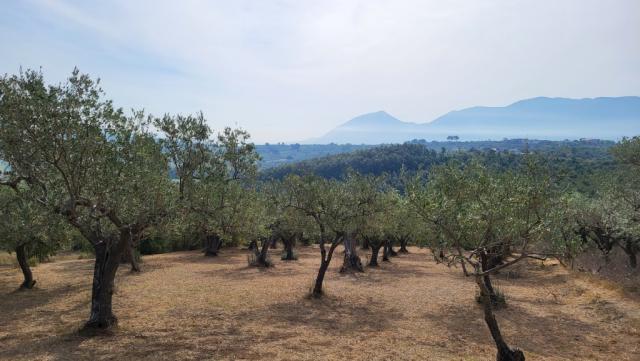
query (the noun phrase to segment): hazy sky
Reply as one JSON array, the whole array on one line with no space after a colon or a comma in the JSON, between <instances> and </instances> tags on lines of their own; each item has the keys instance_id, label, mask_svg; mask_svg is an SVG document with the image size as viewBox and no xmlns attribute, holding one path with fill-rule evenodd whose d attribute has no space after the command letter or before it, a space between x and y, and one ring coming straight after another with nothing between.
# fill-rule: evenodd
<instances>
[{"instance_id":1,"label":"hazy sky","mask_svg":"<svg viewBox=\"0 0 640 361\"><path fill-rule=\"evenodd\" d=\"M102 86L118 106L143 108L155 114L204 112L214 128L236 124L250 131L256 142L294 141L314 137L359 114L383 109L404 121L425 122L451 110L478 105L505 105L523 98L539 96L582 97L640 95L640 1L543 0L465 1L424 0L408 1L348 0L286 1L183 1L73 1L69 0L4 1L0 13L0 73L16 73L20 67L42 67L46 78L57 83L75 67L102 79Z\"/></svg>"}]
</instances>

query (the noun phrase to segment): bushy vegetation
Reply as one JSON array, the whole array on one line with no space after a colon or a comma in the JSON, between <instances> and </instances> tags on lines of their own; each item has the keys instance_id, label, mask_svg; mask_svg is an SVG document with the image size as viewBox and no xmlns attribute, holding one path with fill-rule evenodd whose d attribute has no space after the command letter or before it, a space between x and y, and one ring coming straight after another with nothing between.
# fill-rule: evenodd
<instances>
[{"instance_id":1,"label":"bushy vegetation","mask_svg":"<svg viewBox=\"0 0 640 361\"><path fill-rule=\"evenodd\" d=\"M225 247L248 247L248 266L269 268L276 265L268 250L284 245L281 260L296 261L295 246L317 244L320 262L310 295L322 298L325 275L339 245L344 249L341 272L367 272L358 250L371 249L368 267L377 267L381 249L383 262L408 251L408 244L429 247L438 263L460 266L464 275L474 280L486 323L496 344L498 360L524 360L523 352L506 344L493 310L509 299L492 285L492 277L525 260L555 258L567 264L588 247L597 247L606 256L614 247L625 251L631 268L636 268L640 242L640 137L625 139L615 145L592 141L533 144L522 150L432 150L419 141L364 150L271 170L260 177L258 170L259 156L246 131L228 128L213 132L203 114L151 116L138 111L126 114L106 99L97 82L75 70L66 83L47 86L40 72L30 71L0 78L0 157L6 164L1 175L0 202L0 247L16 254L25 278L21 288L31 288L35 284L27 260L36 254L43 257L78 242L70 240L81 236L95 256L91 309L85 328L107 329L118 322L111 308L116 271L121 263L130 263L132 271L141 271L138 254L160 253L183 249L202 249L205 256L223 256Z\"/></svg>"}]
</instances>

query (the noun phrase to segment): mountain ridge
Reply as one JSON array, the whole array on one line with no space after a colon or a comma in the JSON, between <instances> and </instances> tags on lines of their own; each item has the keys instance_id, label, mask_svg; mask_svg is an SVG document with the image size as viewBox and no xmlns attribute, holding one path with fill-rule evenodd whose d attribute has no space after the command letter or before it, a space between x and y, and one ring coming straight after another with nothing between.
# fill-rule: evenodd
<instances>
[{"instance_id":1,"label":"mountain ridge","mask_svg":"<svg viewBox=\"0 0 640 361\"><path fill-rule=\"evenodd\" d=\"M382 110L357 116L317 138L309 140L303 143L333 143L372 144L399 143L413 139L442 140L454 135L466 140L479 140L511 138L531 138L557 140L587 138L615 139L640 134L640 96L623 96L621 97L601 97L576 99L557 97L537 97L520 100L503 107L477 106L451 111L426 123L407 122L399 119Z\"/></svg>"}]
</instances>

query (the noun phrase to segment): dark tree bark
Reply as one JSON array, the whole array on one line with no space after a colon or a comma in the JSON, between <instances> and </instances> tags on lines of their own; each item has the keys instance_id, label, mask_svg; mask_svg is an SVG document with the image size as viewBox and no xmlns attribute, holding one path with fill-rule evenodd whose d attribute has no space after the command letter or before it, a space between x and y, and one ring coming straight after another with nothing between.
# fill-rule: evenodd
<instances>
[{"instance_id":1,"label":"dark tree bark","mask_svg":"<svg viewBox=\"0 0 640 361\"><path fill-rule=\"evenodd\" d=\"M505 255L508 251L503 244L499 243L491 247L490 247L486 255L487 259L486 263L487 269L493 268L503 264Z\"/></svg>"},{"instance_id":2,"label":"dark tree bark","mask_svg":"<svg viewBox=\"0 0 640 361\"><path fill-rule=\"evenodd\" d=\"M270 241L270 248L273 249L277 249L277 242L278 238L277 237L273 237Z\"/></svg>"},{"instance_id":3,"label":"dark tree bark","mask_svg":"<svg viewBox=\"0 0 640 361\"><path fill-rule=\"evenodd\" d=\"M370 244L368 239L367 238L363 238L363 240L361 248L363 250L368 250L370 248Z\"/></svg>"},{"instance_id":4,"label":"dark tree bark","mask_svg":"<svg viewBox=\"0 0 640 361\"><path fill-rule=\"evenodd\" d=\"M390 260L389 248L391 248L387 245L389 244L389 240L385 241L383 248L383 256L382 261L385 262L389 262Z\"/></svg>"},{"instance_id":5,"label":"dark tree bark","mask_svg":"<svg viewBox=\"0 0 640 361\"><path fill-rule=\"evenodd\" d=\"M445 257L445 255L442 249L436 249L432 247L430 247L430 250L433 258L436 263L437 264L442 263Z\"/></svg>"},{"instance_id":6,"label":"dark tree bark","mask_svg":"<svg viewBox=\"0 0 640 361\"><path fill-rule=\"evenodd\" d=\"M371 257L368 266L371 267L378 267L378 262L377 260L380 248L382 247L382 246L381 242L377 244L372 244L371 247Z\"/></svg>"},{"instance_id":7,"label":"dark tree bark","mask_svg":"<svg viewBox=\"0 0 640 361\"><path fill-rule=\"evenodd\" d=\"M400 240L400 247L399 252L402 253L409 253L408 249L407 248L408 242L408 238L402 237Z\"/></svg>"},{"instance_id":8,"label":"dark tree bark","mask_svg":"<svg viewBox=\"0 0 640 361\"><path fill-rule=\"evenodd\" d=\"M629 260L629 264L631 268L637 268L637 257L635 253L628 253Z\"/></svg>"},{"instance_id":9,"label":"dark tree bark","mask_svg":"<svg viewBox=\"0 0 640 361\"><path fill-rule=\"evenodd\" d=\"M497 305L498 298L492 285L489 274L485 274L482 278L491 301L493 306ZM494 267L489 267L489 257L486 252L482 251L480 252L482 269L483 273Z\"/></svg>"},{"instance_id":10,"label":"dark tree bark","mask_svg":"<svg viewBox=\"0 0 640 361\"><path fill-rule=\"evenodd\" d=\"M334 252L337 246L341 243L342 239L342 235L338 235L334 238L328 251L326 250L324 238L324 229L321 225L321 238L320 242L321 262L316 279L312 293L313 298L318 298L322 296L323 292L323 281L327 270L331 261Z\"/></svg>"},{"instance_id":11,"label":"dark tree bark","mask_svg":"<svg viewBox=\"0 0 640 361\"><path fill-rule=\"evenodd\" d=\"M635 240L630 238L627 238L623 247L622 248L627 255L629 259L629 263L630 267L634 269L637 268L637 259L638 247Z\"/></svg>"},{"instance_id":12,"label":"dark tree bark","mask_svg":"<svg viewBox=\"0 0 640 361\"><path fill-rule=\"evenodd\" d=\"M357 253L356 246L356 242L354 238L350 237L346 237L344 240L345 251L343 264L340 270L341 274L342 273L350 271L360 272L364 272L361 260Z\"/></svg>"},{"instance_id":13,"label":"dark tree bark","mask_svg":"<svg viewBox=\"0 0 640 361\"><path fill-rule=\"evenodd\" d=\"M33 278L32 272L28 263L28 259L25 245L21 244L15 248L16 256L24 277L24 280L19 289L31 289L37 283Z\"/></svg>"},{"instance_id":14,"label":"dark tree bark","mask_svg":"<svg viewBox=\"0 0 640 361\"><path fill-rule=\"evenodd\" d=\"M393 240L388 240L385 246L387 249L388 258L389 257L394 257L398 255L398 254L393 248Z\"/></svg>"},{"instance_id":15,"label":"dark tree bark","mask_svg":"<svg viewBox=\"0 0 640 361\"><path fill-rule=\"evenodd\" d=\"M480 290L484 314L484 318L493 338L497 348L497 352L496 361L524 361L525 357L523 352L517 349L511 349L502 337L499 327L492 310L492 302L489 296L489 292L483 279L481 276L476 276L476 282Z\"/></svg>"},{"instance_id":16,"label":"dark tree bark","mask_svg":"<svg viewBox=\"0 0 640 361\"><path fill-rule=\"evenodd\" d=\"M255 266L260 267L271 267L272 265L267 258L269 251L269 247L272 243L272 239L264 239L259 249L256 247L254 253L256 257Z\"/></svg>"},{"instance_id":17,"label":"dark tree bark","mask_svg":"<svg viewBox=\"0 0 640 361\"><path fill-rule=\"evenodd\" d=\"M322 260L314 286L314 288L312 294L316 298L321 296L323 292L322 289L324 277L329 266L330 262L330 256L328 260Z\"/></svg>"},{"instance_id":18,"label":"dark tree bark","mask_svg":"<svg viewBox=\"0 0 640 361\"><path fill-rule=\"evenodd\" d=\"M141 272L141 269L139 264L138 259L136 256L134 245L132 240L130 240L127 245L123 254L121 261L121 263L129 263L131 266L131 272Z\"/></svg>"},{"instance_id":19,"label":"dark tree bark","mask_svg":"<svg viewBox=\"0 0 640 361\"><path fill-rule=\"evenodd\" d=\"M293 249L295 242L295 237L283 237L282 240L285 250L285 254L283 258L282 256L282 260L296 260L296 257L294 256Z\"/></svg>"},{"instance_id":20,"label":"dark tree bark","mask_svg":"<svg viewBox=\"0 0 640 361\"><path fill-rule=\"evenodd\" d=\"M96 255L94 269L94 273L92 289L91 313L89 319L83 328L87 329L105 329L117 325L117 318L112 311L112 298L114 287L114 281L120 260L129 240L130 234L122 235L116 240L103 239L94 245Z\"/></svg>"},{"instance_id":21,"label":"dark tree bark","mask_svg":"<svg viewBox=\"0 0 640 361\"><path fill-rule=\"evenodd\" d=\"M218 255L218 252L222 244L221 238L216 234L212 234L214 235L207 235L205 239L205 252L204 250L205 256L207 256L214 257Z\"/></svg>"}]
</instances>

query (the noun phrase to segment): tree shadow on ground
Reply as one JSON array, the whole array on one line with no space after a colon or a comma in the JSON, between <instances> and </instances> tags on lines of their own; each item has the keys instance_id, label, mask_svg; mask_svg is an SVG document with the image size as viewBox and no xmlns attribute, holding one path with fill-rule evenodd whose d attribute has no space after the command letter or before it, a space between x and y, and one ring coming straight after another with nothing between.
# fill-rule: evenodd
<instances>
[{"instance_id":1,"label":"tree shadow on ground","mask_svg":"<svg viewBox=\"0 0 640 361\"><path fill-rule=\"evenodd\" d=\"M504 309L495 312L504 337L512 347L517 347L528 353L565 359L574 359L581 349L588 353L603 345L593 344L594 336L598 334L598 329L593 325L561 312L551 309L546 309L547 315L535 315L516 303L507 301L509 305ZM495 347L483 318L483 313L479 304L467 304L451 305L437 313L429 312L422 316L435 322L438 328L458 337L469 343L491 347Z\"/></svg>"},{"instance_id":2,"label":"tree shadow on ground","mask_svg":"<svg viewBox=\"0 0 640 361\"><path fill-rule=\"evenodd\" d=\"M7 295L0 296L0 308L4 311L0 316L0 324L7 325L17 322L25 317L25 315L33 313L35 308L54 303L56 300L75 295L80 291L86 289L87 286L82 284L68 284L54 288L41 288L37 287L30 290L22 291L14 291Z\"/></svg>"},{"instance_id":3,"label":"tree shadow on ground","mask_svg":"<svg viewBox=\"0 0 640 361\"><path fill-rule=\"evenodd\" d=\"M363 332L378 332L390 328L393 320L403 315L398 311L387 307L383 304L373 300L364 304L357 304L331 296L324 296L320 299L306 298L291 302L277 303L258 309L245 312L238 315L239 319L258 319L264 322L276 324L286 329L290 327L307 327L321 330L325 332L337 335L353 335Z\"/></svg>"}]
</instances>

